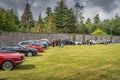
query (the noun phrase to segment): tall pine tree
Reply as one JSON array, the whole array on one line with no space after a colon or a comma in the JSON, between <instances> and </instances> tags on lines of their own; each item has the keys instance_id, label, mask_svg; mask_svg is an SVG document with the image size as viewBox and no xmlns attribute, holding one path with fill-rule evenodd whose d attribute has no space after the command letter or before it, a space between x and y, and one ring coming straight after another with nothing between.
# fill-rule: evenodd
<instances>
[{"instance_id":1,"label":"tall pine tree","mask_svg":"<svg viewBox=\"0 0 120 80\"><path fill-rule=\"evenodd\" d=\"M54 33L55 31L55 25L54 20L54 16L50 7L47 7L46 9L46 13L47 15L45 19L44 30L45 32L49 34L50 33Z\"/></svg>"},{"instance_id":2,"label":"tall pine tree","mask_svg":"<svg viewBox=\"0 0 120 80\"><path fill-rule=\"evenodd\" d=\"M55 21L56 31L59 32L71 33L76 31L75 22L76 24L76 19L73 11L71 10L73 9L68 9L67 5L66 5L64 0L60 0L62 1L58 2L57 7L56 6L54 13L55 11L55 17L54 15Z\"/></svg>"},{"instance_id":3,"label":"tall pine tree","mask_svg":"<svg viewBox=\"0 0 120 80\"><path fill-rule=\"evenodd\" d=\"M35 27L33 31L36 32L37 32L41 33L42 31L43 25L43 21L41 17L41 13L40 12L38 20Z\"/></svg>"},{"instance_id":4,"label":"tall pine tree","mask_svg":"<svg viewBox=\"0 0 120 80\"><path fill-rule=\"evenodd\" d=\"M91 29L90 28L91 32L92 32L99 28L100 30L101 28L101 22L99 16L99 14L95 14L97 15L94 17L94 19Z\"/></svg>"},{"instance_id":5,"label":"tall pine tree","mask_svg":"<svg viewBox=\"0 0 120 80\"><path fill-rule=\"evenodd\" d=\"M31 11L30 6L28 2L28 0L27 1L26 6L23 14L21 18L21 22L20 22L22 30L26 31L30 31L33 27L34 29L34 21L33 16Z\"/></svg>"}]
</instances>

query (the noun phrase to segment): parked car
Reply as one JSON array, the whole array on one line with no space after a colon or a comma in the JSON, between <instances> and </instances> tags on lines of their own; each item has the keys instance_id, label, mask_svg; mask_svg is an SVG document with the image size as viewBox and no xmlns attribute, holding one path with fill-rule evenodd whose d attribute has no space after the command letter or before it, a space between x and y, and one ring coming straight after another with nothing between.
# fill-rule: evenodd
<instances>
[{"instance_id":1,"label":"parked car","mask_svg":"<svg viewBox=\"0 0 120 80\"><path fill-rule=\"evenodd\" d=\"M0 50L9 50L18 52L26 54L24 55L30 57L33 56L34 56L38 54L38 50L36 49L31 48L27 48L23 46L15 44L11 45L6 45L0 48Z\"/></svg>"},{"instance_id":2,"label":"parked car","mask_svg":"<svg viewBox=\"0 0 120 80\"><path fill-rule=\"evenodd\" d=\"M82 45L82 40L81 42L79 41L80 42L76 41L75 40L75 44L78 45Z\"/></svg>"},{"instance_id":3,"label":"parked car","mask_svg":"<svg viewBox=\"0 0 120 80\"><path fill-rule=\"evenodd\" d=\"M32 48L37 49L40 53L45 51L44 50L40 45L33 44L27 41L22 41L18 43L18 44L23 46L27 48Z\"/></svg>"},{"instance_id":4,"label":"parked car","mask_svg":"<svg viewBox=\"0 0 120 80\"><path fill-rule=\"evenodd\" d=\"M40 39L41 42L44 42L48 44L48 46L52 46L50 45L52 44L49 39Z\"/></svg>"},{"instance_id":5,"label":"parked car","mask_svg":"<svg viewBox=\"0 0 120 80\"><path fill-rule=\"evenodd\" d=\"M45 42L43 42L39 40L28 40L33 43L31 44L35 44L40 45L44 48L47 48L48 46L49 45Z\"/></svg>"},{"instance_id":6,"label":"parked car","mask_svg":"<svg viewBox=\"0 0 120 80\"><path fill-rule=\"evenodd\" d=\"M68 45L75 45L75 42L68 39L66 39L62 41L65 43L63 44Z\"/></svg>"},{"instance_id":7,"label":"parked car","mask_svg":"<svg viewBox=\"0 0 120 80\"><path fill-rule=\"evenodd\" d=\"M25 58L24 59L24 54L22 54L18 52L12 51L0 50L0 67L4 70L10 70L14 68L12 67L19 65L24 62Z\"/></svg>"},{"instance_id":8,"label":"parked car","mask_svg":"<svg viewBox=\"0 0 120 80\"><path fill-rule=\"evenodd\" d=\"M41 46L33 44L34 45L27 45L26 48L32 48L37 49L40 53L44 52L44 50Z\"/></svg>"},{"instance_id":9,"label":"parked car","mask_svg":"<svg viewBox=\"0 0 120 80\"><path fill-rule=\"evenodd\" d=\"M29 45L33 45L36 46L34 45L41 46L42 48L46 48L46 47L43 43L39 43L35 41L31 40L25 40L27 41L22 41L17 44L25 46Z\"/></svg>"}]
</instances>

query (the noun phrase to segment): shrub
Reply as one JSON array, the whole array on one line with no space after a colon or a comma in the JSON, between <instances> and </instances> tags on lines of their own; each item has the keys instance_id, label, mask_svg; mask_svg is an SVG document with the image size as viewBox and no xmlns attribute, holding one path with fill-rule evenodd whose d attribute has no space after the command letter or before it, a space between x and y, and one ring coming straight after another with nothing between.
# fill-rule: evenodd
<instances>
[{"instance_id":1,"label":"shrub","mask_svg":"<svg viewBox=\"0 0 120 80\"><path fill-rule=\"evenodd\" d=\"M74 32L72 36L74 42L75 40L76 42L76 34Z\"/></svg>"}]
</instances>

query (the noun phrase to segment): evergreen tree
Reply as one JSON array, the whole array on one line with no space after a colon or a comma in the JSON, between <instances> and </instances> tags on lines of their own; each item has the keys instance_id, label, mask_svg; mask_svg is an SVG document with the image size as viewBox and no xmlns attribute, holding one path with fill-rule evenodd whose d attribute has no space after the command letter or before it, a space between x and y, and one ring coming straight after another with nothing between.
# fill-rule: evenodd
<instances>
[{"instance_id":1,"label":"evergreen tree","mask_svg":"<svg viewBox=\"0 0 120 80\"><path fill-rule=\"evenodd\" d=\"M53 14L52 13L51 7L47 7L46 9L46 13L48 17L49 16Z\"/></svg>"},{"instance_id":2,"label":"evergreen tree","mask_svg":"<svg viewBox=\"0 0 120 80\"><path fill-rule=\"evenodd\" d=\"M33 28L34 28L34 21L32 13L30 7L29 3L27 1L26 6L24 12L21 18L21 22L20 22L22 30L29 31Z\"/></svg>"},{"instance_id":3,"label":"evergreen tree","mask_svg":"<svg viewBox=\"0 0 120 80\"><path fill-rule=\"evenodd\" d=\"M82 20L79 22L80 28L79 27L80 31L79 33L84 34L85 34L84 27L85 26L83 22L83 20Z\"/></svg>"},{"instance_id":4,"label":"evergreen tree","mask_svg":"<svg viewBox=\"0 0 120 80\"><path fill-rule=\"evenodd\" d=\"M94 21L90 30L91 30L91 32L95 31L97 28L101 29L101 22L100 21L99 14L98 14L94 17Z\"/></svg>"},{"instance_id":5,"label":"evergreen tree","mask_svg":"<svg viewBox=\"0 0 120 80\"><path fill-rule=\"evenodd\" d=\"M106 19L107 20L103 20L101 24L102 30L108 34L111 35L111 26L112 26L110 22L110 20Z\"/></svg>"},{"instance_id":6,"label":"evergreen tree","mask_svg":"<svg viewBox=\"0 0 120 80\"><path fill-rule=\"evenodd\" d=\"M42 31L43 25L43 21L41 17L41 13L40 12L39 17L37 23L33 31L36 32L37 32L41 33Z\"/></svg>"},{"instance_id":7,"label":"evergreen tree","mask_svg":"<svg viewBox=\"0 0 120 80\"><path fill-rule=\"evenodd\" d=\"M110 23L110 27L109 25L110 31L110 35L120 35L120 17L116 17L116 18L111 20Z\"/></svg>"},{"instance_id":8,"label":"evergreen tree","mask_svg":"<svg viewBox=\"0 0 120 80\"><path fill-rule=\"evenodd\" d=\"M54 20L54 16L50 7L47 7L46 9L46 13L47 15L45 19L44 29L44 33L45 32L49 34L50 33L54 33L55 31L55 25Z\"/></svg>"},{"instance_id":9,"label":"evergreen tree","mask_svg":"<svg viewBox=\"0 0 120 80\"><path fill-rule=\"evenodd\" d=\"M11 10L6 10L1 8L0 11L0 30L3 31L9 31L7 32L13 31L17 31L18 29L15 23L15 17L14 12L11 8Z\"/></svg>"},{"instance_id":10,"label":"evergreen tree","mask_svg":"<svg viewBox=\"0 0 120 80\"><path fill-rule=\"evenodd\" d=\"M86 21L85 26L84 25L83 29L86 34L90 34L91 32L91 19L89 17Z\"/></svg>"},{"instance_id":11,"label":"evergreen tree","mask_svg":"<svg viewBox=\"0 0 120 80\"><path fill-rule=\"evenodd\" d=\"M55 11L55 17L54 15L55 20L55 24L57 32L68 32L66 33L71 32L69 33L74 32L76 31L75 23L76 25L76 19L74 15L74 11L73 13L72 9L68 9L64 1L64 0L59 1L61 2L58 2L57 8L56 6L54 13Z\"/></svg>"},{"instance_id":12,"label":"evergreen tree","mask_svg":"<svg viewBox=\"0 0 120 80\"><path fill-rule=\"evenodd\" d=\"M71 9L73 8L69 9L68 9L67 13L69 14L65 17L65 23L64 21L65 25L64 32L71 33L72 33L76 32L77 28L76 30L76 18L74 14L74 11Z\"/></svg>"}]
</instances>

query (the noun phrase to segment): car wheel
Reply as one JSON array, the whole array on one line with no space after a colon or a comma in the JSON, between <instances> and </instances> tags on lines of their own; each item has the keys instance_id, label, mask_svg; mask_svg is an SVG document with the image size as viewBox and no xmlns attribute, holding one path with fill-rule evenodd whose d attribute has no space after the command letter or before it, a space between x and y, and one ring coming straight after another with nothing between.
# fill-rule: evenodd
<instances>
[{"instance_id":1,"label":"car wheel","mask_svg":"<svg viewBox=\"0 0 120 80\"><path fill-rule=\"evenodd\" d=\"M9 70L13 69L13 65L11 61L6 61L2 63L2 69L5 70Z\"/></svg>"},{"instance_id":2,"label":"car wheel","mask_svg":"<svg viewBox=\"0 0 120 80\"><path fill-rule=\"evenodd\" d=\"M32 52L28 52L27 55L28 57L32 57L33 56Z\"/></svg>"}]
</instances>

